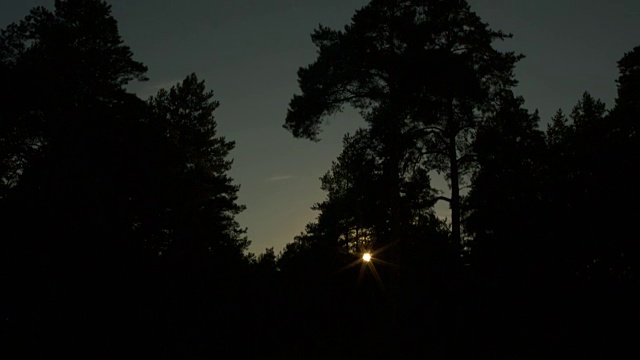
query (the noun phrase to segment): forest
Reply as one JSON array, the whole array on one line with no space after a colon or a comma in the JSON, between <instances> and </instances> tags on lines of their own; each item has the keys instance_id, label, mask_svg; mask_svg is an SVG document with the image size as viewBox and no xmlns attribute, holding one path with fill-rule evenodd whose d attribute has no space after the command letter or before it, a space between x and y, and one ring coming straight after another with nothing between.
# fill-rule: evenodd
<instances>
[{"instance_id":1,"label":"forest","mask_svg":"<svg viewBox=\"0 0 640 360\"><path fill-rule=\"evenodd\" d=\"M282 126L294 137L318 142L329 117L349 107L358 111L366 125L344 137L342 151L320 181L326 198L312 207L319 215L279 252L249 253L250 239L235 217L246 208L238 201L240 187L229 174L235 142L218 132L215 114L220 102L196 73L146 99L127 91L127 83L147 80L147 70L121 38L110 4L101 0L56 0L54 8L37 7L0 31L0 245L5 359L66 358L233 359L528 359L565 358L630 359L640 357L640 185L640 45L619 58L616 101L610 108L589 93L576 94L576 105L545 120L524 107L524 98L515 94L515 68L524 55L498 50L495 45L512 37L482 21L465 0L373 0L354 13L349 24L338 30L320 25L310 36L318 52L313 64L299 64L298 93L292 94ZM433 176L444 176L451 191L443 193L432 186ZM450 207L450 219L437 217L433 206L442 201Z\"/></svg>"}]
</instances>

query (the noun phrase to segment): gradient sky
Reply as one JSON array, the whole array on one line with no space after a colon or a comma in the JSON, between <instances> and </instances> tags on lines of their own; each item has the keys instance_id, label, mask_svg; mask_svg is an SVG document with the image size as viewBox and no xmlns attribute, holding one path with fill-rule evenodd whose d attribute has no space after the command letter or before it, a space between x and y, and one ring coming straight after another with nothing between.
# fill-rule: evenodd
<instances>
[{"instance_id":1,"label":"gradient sky","mask_svg":"<svg viewBox=\"0 0 640 360\"><path fill-rule=\"evenodd\" d=\"M258 253L270 246L278 251L317 216L309 207L324 198L319 179L328 169L341 150L342 136L364 124L356 112L348 111L331 118L319 143L296 139L282 127L290 98L297 92L297 69L314 61L316 52L309 35L320 24L341 29L355 12L369 1L361 0L110 0L123 39L132 49L135 59L149 66L149 82L134 84L129 88L145 99L162 87L169 87L194 71L213 90L221 105L215 114L220 134L237 143L231 156L235 161L231 175L241 187L238 200L248 208L238 219L243 227L247 227L252 251ZM640 0L469 0L472 7L492 28L514 33L514 38L500 45L500 49L517 51L527 57L518 64L516 75L520 83L515 91L525 97L527 108L539 111L544 124L559 107L568 112L586 90L611 106L615 97L617 72L616 63L625 52L640 44ZM3 0L0 4L0 28L23 18L33 6L42 5L52 9L54 0ZM437 210L441 216L448 216L446 204L439 203ZM448 191L438 179L434 185Z\"/></svg>"}]
</instances>

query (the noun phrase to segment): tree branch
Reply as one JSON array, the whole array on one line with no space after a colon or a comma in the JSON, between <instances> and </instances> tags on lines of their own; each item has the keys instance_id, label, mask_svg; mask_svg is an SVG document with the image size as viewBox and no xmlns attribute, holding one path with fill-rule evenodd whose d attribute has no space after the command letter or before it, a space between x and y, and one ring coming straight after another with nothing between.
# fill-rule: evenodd
<instances>
[{"instance_id":1,"label":"tree branch","mask_svg":"<svg viewBox=\"0 0 640 360\"><path fill-rule=\"evenodd\" d=\"M450 203L451 201L451 199L447 197L443 196L439 196L437 197L433 199L432 199L434 204L441 200L445 201Z\"/></svg>"}]
</instances>

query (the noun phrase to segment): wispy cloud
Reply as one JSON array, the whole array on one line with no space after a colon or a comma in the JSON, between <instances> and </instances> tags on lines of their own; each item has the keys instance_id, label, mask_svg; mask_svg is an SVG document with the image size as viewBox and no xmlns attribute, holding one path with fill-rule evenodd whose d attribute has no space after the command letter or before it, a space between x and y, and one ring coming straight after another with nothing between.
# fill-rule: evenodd
<instances>
[{"instance_id":1,"label":"wispy cloud","mask_svg":"<svg viewBox=\"0 0 640 360\"><path fill-rule=\"evenodd\" d=\"M289 180L290 179L294 177L291 175L279 175L277 176L273 176L265 179L266 182L273 182Z\"/></svg>"}]
</instances>

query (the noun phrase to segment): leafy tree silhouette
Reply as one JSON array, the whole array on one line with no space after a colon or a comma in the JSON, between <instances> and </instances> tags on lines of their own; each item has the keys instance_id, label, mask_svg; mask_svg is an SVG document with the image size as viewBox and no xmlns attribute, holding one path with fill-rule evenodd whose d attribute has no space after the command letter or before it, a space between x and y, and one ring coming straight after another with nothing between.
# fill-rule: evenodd
<instances>
[{"instance_id":1,"label":"leafy tree silhouette","mask_svg":"<svg viewBox=\"0 0 640 360\"><path fill-rule=\"evenodd\" d=\"M539 247L540 233L543 209L546 205L540 195L544 190L544 168L546 149L544 134L538 128L539 119L537 112L532 114L523 108L524 99L515 96L508 90L499 99L498 111L488 119L479 130L474 145L479 167L473 176L473 185L467 200L468 212L465 226L474 238L472 255L476 264L479 260L486 266L501 266L486 276L494 277L503 274L523 274L515 269L520 265L524 266L527 260L536 262L532 250ZM502 262L513 262L510 266Z\"/></svg>"},{"instance_id":2,"label":"leafy tree silhouette","mask_svg":"<svg viewBox=\"0 0 640 360\"><path fill-rule=\"evenodd\" d=\"M478 165L472 179L472 187L466 200L465 228L471 236L470 266L475 287L468 289L478 301L472 305L473 312L468 324L474 328L476 342L473 348L478 352L520 357L529 344L540 339L538 321L546 316L531 317L532 307L548 300L538 294L543 288L539 282L549 281L549 257L545 252L552 251L553 247L548 240L546 211L547 203L542 195L546 191L545 170L547 149L543 132L538 129L539 119L537 112L531 113L524 108L524 99L517 97L510 91L505 91L497 100L497 111L484 122L478 131L474 147ZM496 337L503 339L499 344L494 341Z\"/></svg>"},{"instance_id":3,"label":"leafy tree silhouette","mask_svg":"<svg viewBox=\"0 0 640 360\"><path fill-rule=\"evenodd\" d=\"M285 125L295 136L317 140L323 118L340 110L345 105L350 105L359 110L369 125L372 136L378 138L382 148L384 185L392 196L387 242L393 242L404 238L400 224L400 170L410 150L429 162L429 168L444 172L450 180L452 194L448 199L452 210L452 237L455 243L461 244L460 225L460 184L472 160L468 150L480 117L488 111L493 94L514 85L512 69L519 57L511 53L501 53L492 48L492 41L507 38L502 32L490 30L470 9L465 1L372 1L353 16L352 21L342 32L320 26L311 37L320 51L315 63L298 71L301 95L294 95L290 103Z\"/></svg>"},{"instance_id":4,"label":"leafy tree silhouette","mask_svg":"<svg viewBox=\"0 0 640 360\"><path fill-rule=\"evenodd\" d=\"M216 317L218 306L229 314L218 318L221 323L232 324L231 317L241 308L239 282L246 273L248 240L234 218L244 207L236 204L238 188L227 174L232 162L226 158L235 145L217 134L213 111L219 106L195 75L188 76L183 82L145 102L125 90L124 85L133 80L144 80L145 66L137 62L118 34L117 24L106 1L89 0L56 1L54 10L36 7L23 21L10 25L0 33L0 73L6 76L6 86L1 91L7 102L0 111L1 180L0 212L3 216L2 243L3 276L6 275L11 296L8 323L15 333L16 346L35 350L47 348L56 354L76 345L78 351L100 348L107 341L114 341L113 352L135 337L141 338L139 347L151 352L199 352L204 344L201 337L218 329L202 326ZM69 344L64 338L78 338L78 344ZM171 324L185 331L171 330ZM58 329L63 322L69 330Z\"/></svg>"},{"instance_id":5,"label":"leafy tree silhouette","mask_svg":"<svg viewBox=\"0 0 640 360\"><path fill-rule=\"evenodd\" d=\"M607 113L605 104L585 92L567 119L559 110L547 131L548 159L545 171L545 188L542 195L547 204L545 222L548 234L540 244L545 251L537 259L544 261L548 276L539 278L538 283L548 281L548 286L537 289L541 295L538 299L555 297L562 300L552 302L546 301L543 308L547 315L572 324L573 334L567 335L557 334L553 336L564 336L567 346L581 347L583 355L620 356L638 352L633 349L631 334L637 333L637 317L629 304L637 300L631 289L638 285L634 264L637 260L637 244L633 241L638 235L636 227L632 225L637 215L634 204L637 198L635 186L624 186L638 171L632 164L636 158L632 154L637 145L637 139L626 113L620 110L624 101L617 99L615 108ZM628 79L619 81L619 99L625 96L621 84ZM621 185L627 189L624 196L620 196ZM621 79L625 77L622 68Z\"/></svg>"},{"instance_id":6,"label":"leafy tree silhouette","mask_svg":"<svg viewBox=\"0 0 640 360\"><path fill-rule=\"evenodd\" d=\"M154 229L159 243L153 244L164 255L186 264L202 263L201 256L208 260L214 258L218 261L234 259L244 261L244 253L249 243L234 216L244 210L244 206L236 204L239 186L235 185L227 173L231 169L232 161L227 158L235 144L218 135L213 112L220 104L213 100L213 92L205 89L204 82L198 80L195 74L190 74L185 80L168 90L160 90L157 95L149 99L150 114L148 121L150 125L159 128L159 133L166 137L172 150L165 162L173 174L169 181L170 191L158 195L165 196L166 203L161 203L159 217L163 220L154 222L161 226Z\"/></svg>"},{"instance_id":7,"label":"leafy tree silhouette","mask_svg":"<svg viewBox=\"0 0 640 360\"><path fill-rule=\"evenodd\" d=\"M4 229L3 254L15 302L11 312L17 332L25 332L22 341L44 341L55 348L66 345L58 342L66 333L55 329L55 324L65 321L78 328L117 313L117 295L109 290L118 285L116 280L129 265L125 260L129 246L125 235L128 225L121 215L129 195L123 189L123 148L133 121L144 114L144 103L124 90L123 85L134 79L143 80L146 67L133 59L131 51L122 42L108 4L103 1L56 1L54 11L40 7L33 9L23 20L4 29L0 35L1 70L7 85L2 91L7 101L1 112L2 152L4 195L1 202L7 225ZM98 328L90 327L84 334L89 339ZM107 306L98 312L97 299ZM34 350L45 345L25 346Z\"/></svg>"},{"instance_id":8,"label":"leafy tree silhouette","mask_svg":"<svg viewBox=\"0 0 640 360\"><path fill-rule=\"evenodd\" d=\"M625 103L633 103L618 99L614 109L607 113L605 104L585 92L568 117L561 110L556 113L544 135L537 129L538 117L522 109L523 101L506 92L500 99L499 110L479 129L474 146L479 166L474 176L467 204L469 208L465 225L474 238L471 261L477 294L488 301L475 311L486 314L487 322L474 325L481 334L478 348L491 353L520 354L521 349L535 347L530 356L540 357L552 351L566 352L576 348L581 356L616 356L633 352L632 335L637 332L635 312L630 306L637 298L631 289L637 286L634 262L637 246L631 239L636 237L637 231L632 224L637 213L632 205L637 194L633 186L621 197L619 185L634 177L633 156L637 141L629 116L634 116ZM625 87L633 88L623 70L619 84L619 98L625 98ZM509 345L493 349L491 337L504 338Z\"/></svg>"},{"instance_id":9,"label":"leafy tree silhouette","mask_svg":"<svg viewBox=\"0 0 640 360\"><path fill-rule=\"evenodd\" d=\"M34 8L27 17L18 23L11 24L0 33L0 67L7 86L3 88L3 95L6 102L2 110L2 157L3 171L0 175L5 186L15 186L19 174L24 172L27 163L35 154L53 150L56 141L64 142L74 137L73 131L78 128L78 122L85 126L94 126L100 123L91 121L91 117L80 113L94 106L117 106L130 99L122 87L133 79L144 80L145 66L133 60L130 49L123 44L118 32L116 22L110 14L110 6L101 1L70 0L57 2L53 12L41 7Z\"/></svg>"},{"instance_id":10,"label":"leafy tree silhouette","mask_svg":"<svg viewBox=\"0 0 640 360\"><path fill-rule=\"evenodd\" d=\"M389 244L377 240L386 230L389 207L388 194L381 190L382 174L382 161L377 151L379 147L367 129L361 129L343 138L344 149L327 173L322 178L322 187L327 193L325 200L313 207L319 211L317 220L307 225L305 231L286 247L279 257L278 262L290 298L301 299L288 306L292 327L297 328L299 322L321 322L337 335L330 340L334 347L342 347L350 354L367 354L376 357L414 348L415 344L408 344L401 349L392 346L406 335L427 337L423 321L428 317L432 325L434 313L424 307L442 301L444 284L455 279L456 251L448 241L448 230L435 215L433 209L434 190L428 187L429 181L423 167L407 168L403 175L401 198L402 203L401 223L409 237L405 243L406 251L400 264L389 256ZM363 264L362 255L367 250L373 252L374 273L371 268ZM298 313L310 308L313 314L322 314L319 320L312 315ZM300 337L299 342L306 344L313 343L312 338ZM423 297L428 291L430 295L428 301ZM426 327L436 332L435 325ZM352 340L344 345L344 337ZM443 313L442 306L436 310Z\"/></svg>"},{"instance_id":11,"label":"leafy tree silhouette","mask_svg":"<svg viewBox=\"0 0 640 360\"><path fill-rule=\"evenodd\" d=\"M608 121L612 123L609 138L606 157L611 173L607 178L612 184L607 188L608 192L602 196L614 201L609 206L619 209L612 217L617 218L612 222L613 236L619 240L620 249L618 262L624 264L621 268L621 275L626 279L637 283L640 278L638 274L638 264L640 264L640 247L636 240L640 235L636 222L640 217L640 211L637 205L640 201L640 190L632 182L640 176L640 160L636 154L640 154L640 134L638 120L640 113L640 47L635 47L621 58L618 63L619 75L617 80L618 88L615 106L610 112ZM623 196L619 191L621 187L626 190Z\"/></svg>"}]
</instances>

